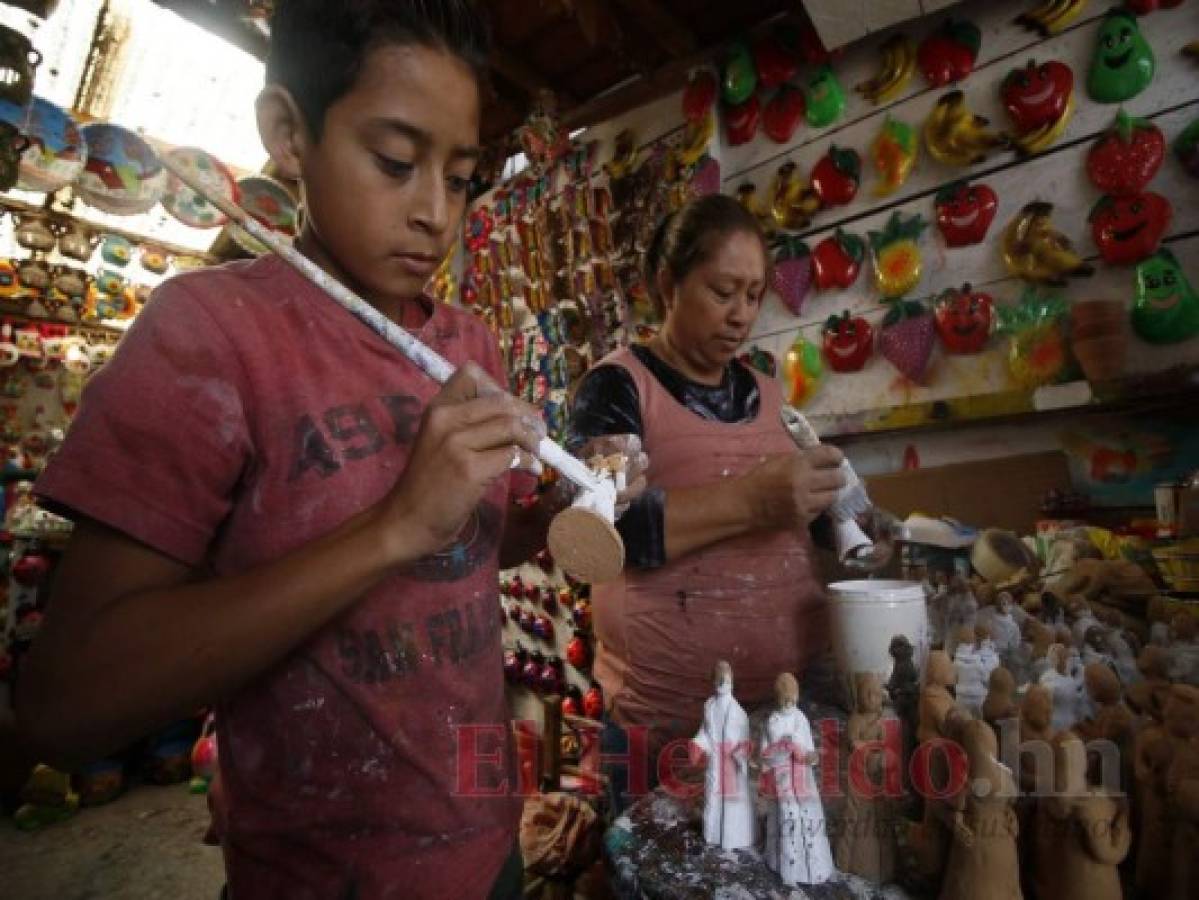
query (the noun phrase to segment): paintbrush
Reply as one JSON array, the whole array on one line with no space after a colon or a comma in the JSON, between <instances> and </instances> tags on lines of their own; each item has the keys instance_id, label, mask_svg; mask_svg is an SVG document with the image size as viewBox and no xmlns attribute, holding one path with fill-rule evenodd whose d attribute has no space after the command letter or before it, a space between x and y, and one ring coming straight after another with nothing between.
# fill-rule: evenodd
<instances>
[{"instance_id":1,"label":"paintbrush","mask_svg":"<svg viewBox=\"0 0 1199 900\"><path fill-rule=\"evenodd\" d=\"M249 213L231 201L210 191L187 171L173 162L166 154L161 159L164 167L195 193L204 198L328 295L400 352L435 381L443 384L453 376L455 369L446 359L388 318L306 257L278 234L262 224ZM540 440L536 456L542 462L553 467L577 487L592 494L603 495L613 490L610 482L597 478L585 464L571 455L547 436Z\"/></svg>"},{"instance_id":2,"label":"paintbrush","mask_svg":"<svg viewBox=\"0 0 1199 900\"><path fill-rule=\"evenodd\" d=\"M858 524L858 518L870 512L874 508L863 484L847 459L843 459L839 467L846 481L828 511L833 521L836 556L841 562L853 567L873 570L879 568L889 560L891 553L890 547L885 544L876 544ZM806 418L791 406L784 404L779 414L783 425L799 449L811 449L821 444L819 437Z\"/></svg>"}]
</instances>

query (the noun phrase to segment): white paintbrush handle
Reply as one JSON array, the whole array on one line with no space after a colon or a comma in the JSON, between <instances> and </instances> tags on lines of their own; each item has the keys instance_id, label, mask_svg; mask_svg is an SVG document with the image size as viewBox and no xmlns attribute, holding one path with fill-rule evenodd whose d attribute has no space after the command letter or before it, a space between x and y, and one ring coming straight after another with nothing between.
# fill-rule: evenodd
<instances>
[{"instance_id":1,"label":"white paintbrush handle","mask_svg":"<svg viewBox=\"0 0 1199 900\"><path fill-rule=\"evenodd\" d=\"M245 229L323 290L340 305L360 320L437 382L443 384L453 376L455 369L446 359L388 318L254 218L246 216L240 222ZM553 467L578 487L588 491L600 491L600 482L586 465L571 455L547 436L539 442L537 457L543 462Z\"/></svg>"}]
</instances>

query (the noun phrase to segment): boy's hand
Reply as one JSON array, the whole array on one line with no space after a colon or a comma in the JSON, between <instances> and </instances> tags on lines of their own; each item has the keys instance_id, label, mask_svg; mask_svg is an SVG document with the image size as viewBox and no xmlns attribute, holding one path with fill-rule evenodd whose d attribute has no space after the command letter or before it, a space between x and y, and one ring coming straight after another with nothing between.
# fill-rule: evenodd
<instances>
[{"instance_id":1,"label":"boy's hand","mask_svg":"<svg viewBox=\"0 0 1199 900\"><path fill-rule=\"evenodd\" d=\"M635 434L622 434L618 435L605 435L591 439L573 454L585 462L597 456L623 455L627 461L625 472L626 488L617 494L615 513L617 520L626 512L630 504L646 490L649 458L643 450L640 437ZM572 485L565 479L559 479L559 484L573 497L575 491Z\"/></svg>"},{"instance_id":2,"label":"boy's hand","mask_svg":"<svg viewBox=\"0 0 1199 900\"><path fill-rule=\"evenodd\" d=\"M405 548L396 555L401 558L423 557L444 547L454 539L489 487L515 465L536 470L540 467L533 455L546 430L537 410L499 389L476 363L469 362L457 371L426 409L404 473L385 502L385 527L392 531L392 545Z\"/></svg>"}]
</instances>

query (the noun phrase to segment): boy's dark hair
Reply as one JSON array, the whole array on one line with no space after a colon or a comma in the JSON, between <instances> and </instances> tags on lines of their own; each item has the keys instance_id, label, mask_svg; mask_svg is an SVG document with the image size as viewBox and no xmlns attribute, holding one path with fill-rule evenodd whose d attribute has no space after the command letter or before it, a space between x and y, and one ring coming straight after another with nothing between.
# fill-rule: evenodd
<instances>
[{"instance_id":1,"label":"boy's dark hair","mask_svg":"<svg viewBox=\"0 0 1199 900\"><path fill-rule=\"evenodd\" d=\"M279 0L271 24L271 37L266 66L266 83L279 85L286 89L297 103L313 136L320 140L327 109L352 88L370 51L385 45L417 45L446 51L468 63L482 83L485 76L490 48L489 28L471 0Z\"/></svg>"},{"instance_id":2,"label":"boy's dark hair","mask_svg":"<svg viewBox=\"0 0 1199 900\"><path fill-rule=\"evenodd\" d=\"M645 254L643 273L649 295L657 304L661 304L656 277L661 268L667 268L676 283L683 280L689 272L706 260L712 252L712 240L740 232L748 233L760 239L769 269L770 259L766 240L758 220L737 200L725 194L711 194L689 201L675 212L664 217L655 230Z\"/></svg>"}]
</instances>

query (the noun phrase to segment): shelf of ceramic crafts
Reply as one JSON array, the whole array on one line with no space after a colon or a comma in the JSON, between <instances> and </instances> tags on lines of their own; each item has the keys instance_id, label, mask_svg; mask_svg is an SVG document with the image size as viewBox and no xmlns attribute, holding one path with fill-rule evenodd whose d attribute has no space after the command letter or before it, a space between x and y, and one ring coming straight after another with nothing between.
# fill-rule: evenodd
<instances>
[{"instance_id":1,"label":"shelf of ceramic crafts","mask_svg":"<svg viewBox=\"0 0 1199 900\"><path fill-rule=\"evenodd\" d=\"M1032 390L1011 390L860 411L844 415L810 415L809 420L825 440L841 445L879 435L895 436L926 433L976 424L991 426L1043 420L1057 416L1096 413L1106 414L1194 408L1199 407L1199 365L1179 367L1092 384L1085 381L1074 381Z\"/></svg>"},{"instance_id":2,"label":"shelf of ceramic crafts","mask_svg":"<svg viewBox=\"0 0 1199 900\"><path fill-rule=\"evenodd\" d=\"M136 244L151 244L167 251L176 257L176 265L183 259L195 260L197 265L211 265L221 261L209 252L200 251L164 240L152 234L121 228L88 216L79 210L88 208L81 202L68 206L57 200L64 192L46 198L46 202L39 204L25 201L7 194L0 194L0 207L9 212L41 214L70 219L84 224L98 232L119 235Z\"/></svg>"},{"instance_id":3,"label":"shelf of ceramic crafts","mask_svg":"<svg viewBox=\"0 0 1199 900\"><path fill-rule=\"evenodd\" d=\"M126 327L105 324L101 322L77 322L42 316L33 316L24 311L26 305L36 298L30 296L0 299L0 318L17 325L27 324L64 326L74 333L90 338L94 337L107 342L118 341L126 331Z\"/></svg>"}]
</instances>

